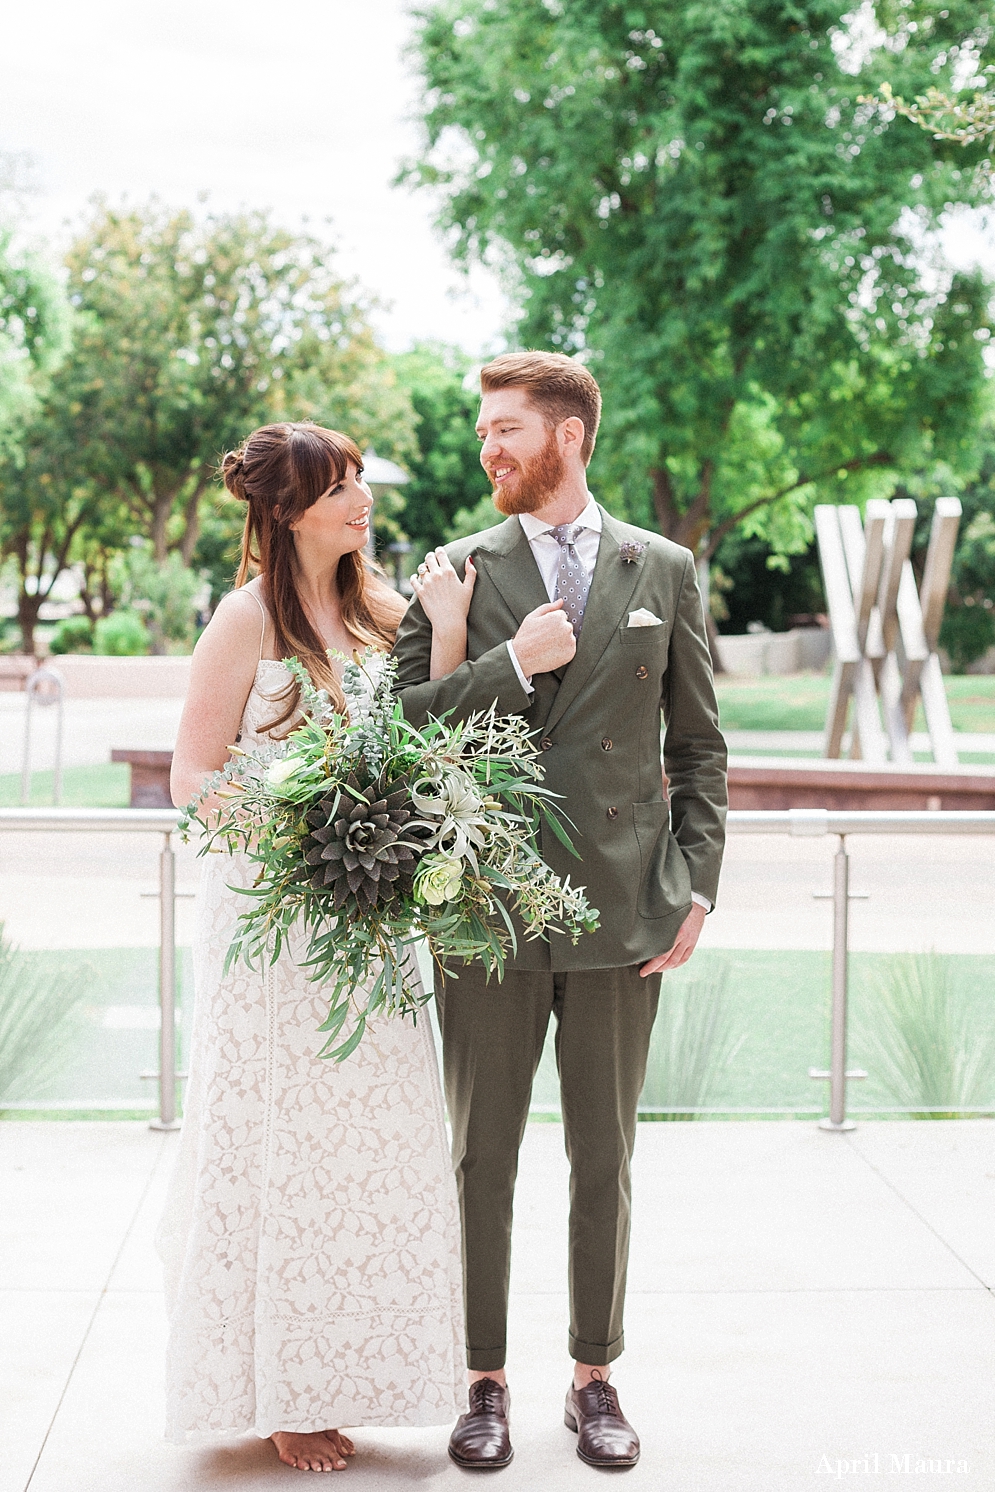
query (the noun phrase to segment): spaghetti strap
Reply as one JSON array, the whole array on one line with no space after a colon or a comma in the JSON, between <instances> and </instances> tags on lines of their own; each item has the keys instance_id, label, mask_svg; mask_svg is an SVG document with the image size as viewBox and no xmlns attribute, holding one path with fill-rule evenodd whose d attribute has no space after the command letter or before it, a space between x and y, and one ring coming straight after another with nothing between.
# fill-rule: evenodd
<instances>
[{"instance_id":1,"label":"spaghetti strap","mask_svg":"<svg viewBox=\"0 0 995 1492\"><path fill-rule=\"evenodd\" d=\"M268 620L268 613L260 598L255 592L247 591L257 603L262 614L263 621L261 639L260 637L259 657L258 661L262 663L264 649L266 625Z\"/></svg>"}]
</instances>

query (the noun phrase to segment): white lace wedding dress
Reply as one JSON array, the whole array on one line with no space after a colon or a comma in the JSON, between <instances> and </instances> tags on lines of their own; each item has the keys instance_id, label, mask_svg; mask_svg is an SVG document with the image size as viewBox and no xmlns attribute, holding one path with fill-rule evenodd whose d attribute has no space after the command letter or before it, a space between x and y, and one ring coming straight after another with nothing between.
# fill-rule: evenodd
<instances>
[{"instance_id":1,"label":"white lace wedding dress","mask_svg":"<svg viewBox=\"0 0 995 1492\"><path fill-rule=\"evenodd\" d=\"M343 1064L315 1058L327 1002L293 961L304 940L262 974L237 963L226 977L222 971L235 919L246 903L229 885L250 883L250 865L242 856L212 855L203 860L195 951L196 1000L190 1070L180 1151L158 1240L165 1268L170 1330L167 1365L167 1439L183 1442L253 1430L264 1438L276 1430L304 1432L351 1426L422 1426L449 1423L460 1410L465 1392L458 1207L445 1129L435 1050L427 1011L414 1027L409 1019L380 1022ZM255 744L288 677L282 662L261 661L243 716L242 743Z\"/></svg>"}]
</instances>

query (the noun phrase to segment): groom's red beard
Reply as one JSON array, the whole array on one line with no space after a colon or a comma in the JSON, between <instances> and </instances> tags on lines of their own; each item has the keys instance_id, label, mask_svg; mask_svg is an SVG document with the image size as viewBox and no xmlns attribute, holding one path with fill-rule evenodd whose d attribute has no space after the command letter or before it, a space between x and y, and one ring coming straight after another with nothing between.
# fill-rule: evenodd
<instances>
[{"instance_id":1,"label":"groom's red beard","mask_svg":"<svg viewBox=\"0 0 995 1492\"><path fill-rule=\"evenodd\" d=\"M547 441L538 454L526 463L517 465L518 479L514 491L496 483L491 470L487 472L494 490L494 503L498 510L507 516L532 513L543 507L563 481L565 474L565 466L558 447L555 430L550 430Z\"/></svg>"}]
</instances>

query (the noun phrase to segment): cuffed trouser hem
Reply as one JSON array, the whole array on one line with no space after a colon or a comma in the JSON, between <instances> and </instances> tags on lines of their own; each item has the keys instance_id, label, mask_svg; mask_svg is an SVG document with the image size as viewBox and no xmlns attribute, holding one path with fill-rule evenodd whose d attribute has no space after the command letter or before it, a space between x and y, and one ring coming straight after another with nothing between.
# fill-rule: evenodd
<instances>
[{"instance_id":1,"label":"cuffed trouser hem","mask_svg":"<svg viewBox=\"0 0 995 1492\"><path fill-rule=\"evenodd\" d=\"M467 1368L472 1371L492 1371L504 1368L506 1360L506 1347L486 1349L467 1349Z\"/></svg>"},{"instance_id":2,"label":"cuffed trouser hem","mask_svg":"<svg viewBox=\"0 0 995 1492\"><path fill-rule=\"evenodd\" d=\"M568 1338L568 1352L574 1360L585 1365L594 1366L607 1365L619 1357L624 1349L624 1333L607 1345L584 1342L569 1333Z\"/></svg>"}]
</instances>

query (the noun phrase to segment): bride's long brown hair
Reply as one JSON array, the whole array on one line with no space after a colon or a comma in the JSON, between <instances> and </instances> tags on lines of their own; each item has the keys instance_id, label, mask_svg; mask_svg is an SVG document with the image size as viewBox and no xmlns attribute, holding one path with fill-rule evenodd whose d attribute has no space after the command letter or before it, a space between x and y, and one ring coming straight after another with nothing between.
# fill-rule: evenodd
<instances>
[{"instance_id":1,"label":"bride's long brown hair","mask_svg":"<svg viewBox=\"0 0 995 1492\"><path fill-rule=\"evenodd\" d=\"M362 472L362 452L348 436L310 423L278 423L255 430L236 451L225 454L220 469L226 488L247 506L236 586L241 587L257 572L275 627L277 652L283 657L297 657L317 687L326 689L336 709L345 710L345 698L321 639L306 612L298 593L296 551L291 525L327 491L345 478L350 463ZM406 604L381 577L382 573L360 549L341 556L336 574L341 620L359 646L389 651ZM301 692L295 680L279 701L284 711L266 727L270 732L290 721L297 711Z\"/></svg>"}]
</instances>

